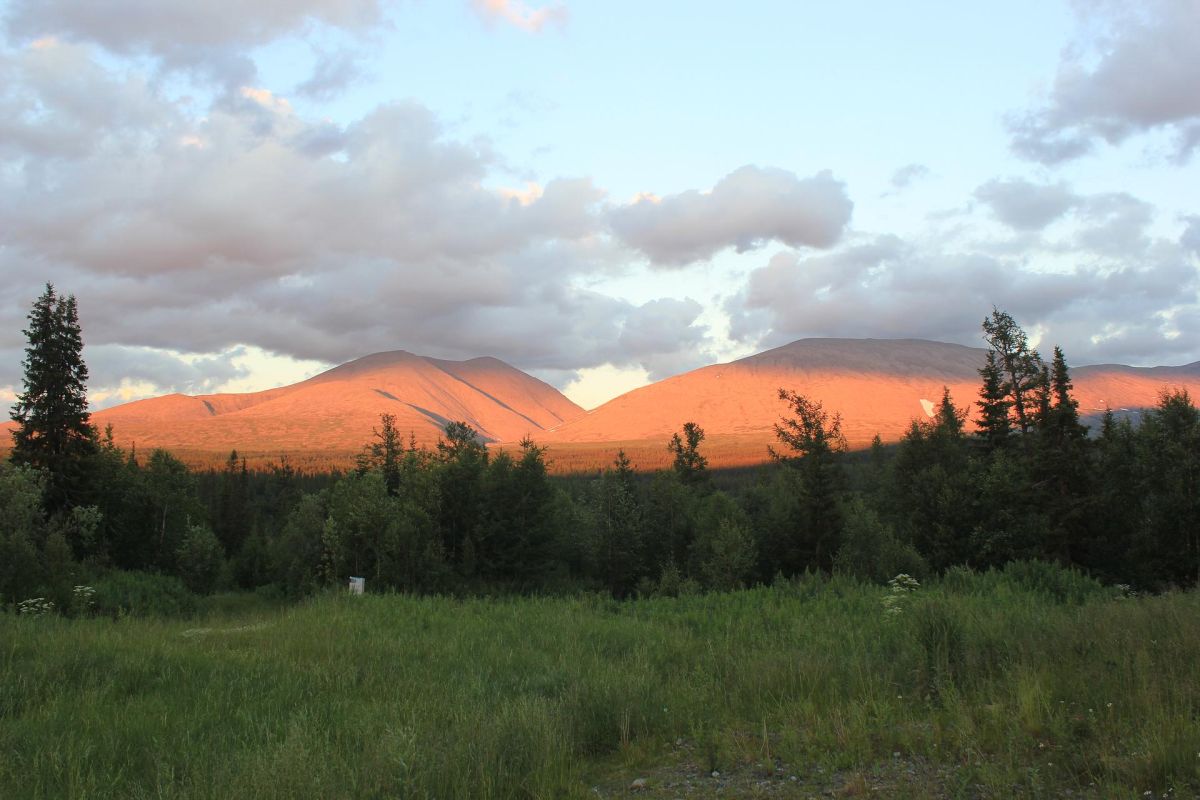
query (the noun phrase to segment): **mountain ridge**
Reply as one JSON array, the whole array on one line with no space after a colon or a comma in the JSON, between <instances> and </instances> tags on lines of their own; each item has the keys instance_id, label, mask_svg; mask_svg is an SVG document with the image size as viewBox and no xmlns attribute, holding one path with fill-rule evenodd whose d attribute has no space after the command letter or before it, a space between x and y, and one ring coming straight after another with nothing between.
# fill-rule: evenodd
<instances>
[{"instance_id":1,"label":"mountain ridge","mask_svg":"<svg viewBox=\"0 0 1200 800\"><path fill-rule=\"evenodd\" d=\"M436 442L447 422L463 420L476 429L483 441L514 441L580 415L584 411L548 384L492 356L459 361L434 359L399 350L368 354L296 383L259 392L188 395L176 393L127 403L92 413L93 423L102 428L111 423L117 444L142 448L162 447L187 453L270 452L338 453L341 460L370 441L382 413L394 414L398 430L426 447Z\"/></svg>"},{"instance_id":2,"label":"mountain ridge","mask_svg":"<svg viewBox=\"0 0 1200 800\"><path fill-rule=\"evenodd\" d=\"M164 447L192 463L216 464L232 450L254 454L261 465L283 456L308 458L323 465L347 466L371 437L382 413L395 414L398 429L424 446L434 445L448 421L464 421L476 429L484 441L504 446L529 436L563 466L592 469L609 464L618 448L642 453L644 465L663 465L666 440L688 420L705 428L714 466L756 463L766 459L766 446L774 440L773 426L788 409L777 397L781 387L819 400L830 414L840 414L851 447L866 446L877 433L885 442L898 440L915 419L926 418L946 386L958 407L973 412L986 349L922 339L809 338L795 341L725 363L711 364L626 392L587 412L548 384L496 358L484 356L458 361L425 357L400 349L369 354L293 384L250 393L172 394L131 402L95 412L92 419L100 429L111 423L118 445L142 449ZM1178 386L1200 395L1200 362L1178 366L1135 367L1108 363L1071 368L1075 395L1083 414L1153 406L1162 390Z\"/></svg>"},{"instance_id":3,"label":"mountain ridge","mask_svg":"<svg viewBox=\"0 0 1200 800\"><path fill-rule=\"evenodd\" d=\"M547 445L665 439L685 421L694 421L710 433L757 436L765 444L773 438L773 425L787 409L778 399L779 388L797 391L821 402L827 412L842 414L844 431L851 446L865 446L877 433L885 441L899 440L914 419L926 418L946 386L959 409L972 409L978 393L979 373L987 353L986 349L922 339L872 339L812 338L799 340L729 362L706 366L627 392L540 437ZM1159 391L1178 384L1194 392L1200 385L1200 362L1176 367L1084 366L1071 369L1076 398L1084 412L1155 405ZM684 417L670 410L683 408L690 412Z\"/></svg>"}]
</instances>

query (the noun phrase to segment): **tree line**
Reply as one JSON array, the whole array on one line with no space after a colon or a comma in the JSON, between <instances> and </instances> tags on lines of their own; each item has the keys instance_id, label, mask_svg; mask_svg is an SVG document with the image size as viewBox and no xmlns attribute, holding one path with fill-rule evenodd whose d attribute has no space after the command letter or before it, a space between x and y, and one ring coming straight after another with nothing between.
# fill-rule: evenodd
<instances>
[{"instance_id":1,"label":"tree line","mask_svg":"<svg viewBox=\"0 0 1200 800\"><path fill-rule=\"evenodd\" d=\"M1200 416L1185 391L1168 391L1137 423L1108 413L1092 436L1080 420L1065 356L1058 347L1046 364L1008 313L994 309L981 326L989 346L977 398L957 402L946 390L929 420L914 420L899 444L849 454L838 417L804 394L780 389L781 415L768 466L730 475L710 470L703 452L704 430L689 421L665 444L673 466L647 475L620 452L610 467L591 479L559 479L548 476L544 450L527 439L514 451L490 451L465 422L449 423L435 449L419 447L385 414L354 469L342 475L305 476L282 463L266 471L250 471L234 452L222 469L193 473L169 453L124 451L89 424L77 305L48 287L29 314L24 388L14 407L14 448L0 475L0 600L8 606L39 595L67 607L74 584L115 571L175 576L196 594L223 588L264 589L295 598L361 575L371 589L432 593L602 590L620 596L731 589L814 571L840 571L883 582L901 572L926 577L959 565L981 570L1018 560L1045 560L1086 571L1104 580L1151 590L1194 585L1200 577Z\"/></svg>"}]
</instances>

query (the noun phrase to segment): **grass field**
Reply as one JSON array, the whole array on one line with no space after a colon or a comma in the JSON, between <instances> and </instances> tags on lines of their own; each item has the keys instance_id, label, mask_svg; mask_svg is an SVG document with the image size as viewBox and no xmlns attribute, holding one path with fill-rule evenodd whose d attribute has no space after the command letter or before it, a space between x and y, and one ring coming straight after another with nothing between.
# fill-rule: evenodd
<instances>
[{"instance_id":1,"label":"grass field","mask_svg":"<svg viewBox=\"0 0 1200 800\"><path fill-rule=\"evenodd\" d=\"M888 589L817 578L729 594L616 602L602 597L482 599L323 596L293 608L215 613L189 620L28 617L0 614L0 798L571 797L1060 797L1195 797L1200 791L1200 594L1138 598L1069 586L1039 593L1013 576L959 574L899 598L900 614L883 613Z\"/></svg>"}]
</instances>

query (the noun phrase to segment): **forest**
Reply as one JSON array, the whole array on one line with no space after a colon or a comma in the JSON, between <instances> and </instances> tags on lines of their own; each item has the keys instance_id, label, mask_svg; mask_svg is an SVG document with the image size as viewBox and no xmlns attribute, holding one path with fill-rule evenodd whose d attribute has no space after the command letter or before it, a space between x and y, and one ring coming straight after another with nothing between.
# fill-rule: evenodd
<instances>
[{"instance_id":1,"label":"forest","mask_svg":"<svg viewBox=\"0 0 1200 800\"><path fill-rule=\"evenodd\" d=\"M1200 415L1185 390L1165 391L1156 407L1119 418L1110 410L1092 431L1081 422L1063 351L1045 361L1010 315L994 308L981 325L989 350L974 398L943 396L929 419L915 420L900 442L849 453L838 414L791 388L781 387L777 442L760 468L720 471L707 468L703 429L686 420L664 446L672 468L643 473L622 452L602 474L550 476L544 450L527 439L516 450L490 451L464 422L449 423L436 449L418 447L384 414L352 471L303 475L283 460L265 470L250 470L234 451L222 469L191 471L169 452L124 450L90 424L86 408L87 373L75 299L48 288L29 313L24 388L13 409L14 447L0 470L0 601L8 610L42 612L186 610L197 596L238 589L281 600L301 598L361 575L369 591L460 595L608 593L618 598L680 595L764 585L811 573L838 573L881 584L902 573L923 580L960 567L982 572L1017 562L1047 562L1141 592L1194 586L1200 578Z\"/></svg>"}]
</instances>

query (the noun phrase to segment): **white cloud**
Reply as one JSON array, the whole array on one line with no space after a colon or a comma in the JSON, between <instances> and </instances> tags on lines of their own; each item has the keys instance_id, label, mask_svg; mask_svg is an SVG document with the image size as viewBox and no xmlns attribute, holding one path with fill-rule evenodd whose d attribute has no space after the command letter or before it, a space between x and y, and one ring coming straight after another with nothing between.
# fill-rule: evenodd
<instances>
[{"instance_id":1,"label":"white cloud","mask_svg":"<svg viewBox=\"0 0 1200 800\"><path fill-rule=\"evenodd\" d=\"M1016 230L1033 231L1041 230L1064 215L1078 203L1078 199L1063 181L1054 185L1039 185L1020 179L999 180L995 178L976 189L974 196L989 206L998 219Z\"/></svg>"},{"instance_id":2,"label":"white cloud","mask_svg":"<svg viewBox=\"0 0 1200 800\"><path fill-rule=\"evenodd\" d=\"M894 190L899 191L907 188L917 182L926 178L930 175L930 170L926 165L918 163L910 163L896 170L889 181Z\"/></svg>"},{"instance_id":3,"label":"white cloud","mask_svg":"<svg viewBox=\"0 0 1200 800\"><path fill-rule=\"evenodd\" d=\"M10 39L21 41L54 36L72 42L96 44L119 56L150 56L165 70L187 70L233 87L253 81L257 69L246 53L247 49L290 35L300 35L319 25L359 34L383 24L383 0L288 0L284 2L242 2L238 0L111 0L79 3L72 0L12 0L3 19Z\"/></svg>"},{"instance_id":4,"label":"white cloud","mask_svg":"<svg viewBox=\"0 0 1200 800\"><path fill-rule=\"evenodd\" d=\"M120 370L163 387L208 392L242 378L233 350L242 345L292 359L337 363L369 352L401 348L450 358L492 354L526 368L564 371L607 363L663 370L694 357L706 333L689 301L665 301L656 311L585 288L592 278L622 268L631 255L607 236L602 191L587 177L554 178L510 197L489 187L502 171L487 142L451 139L434 113L414 102L382 105L346 126L306 119L278 94L248 85L197 111L162 96L153 84L104 68L89 47L54 41L36 50L0 53L0 70L20 79L0 84L0 124L15 135L0 137L0 154L12 168L0 172L0 266L10 278L0 289L0 348L19 348L23 317L46 277L78 297L87 341L105 385L118 386ZM218 354L199 377L180 367L192 354ZM17 379L18 356L0 365L0 385ZM147 349L120 361L131 345Z\"/></svg>"},{"instance_id":5,"label":"white cloud","mask_svg":"<svg viewBox=\"0 0 1200 800\"><path fill-rule=\"evenodd\" d=\"M1173 131L1176 137L1175 158L1186 161L1200 141L1200 72L1200 13L1194 0L1155 0L1134 4L1103 0L1075 3L1083 32L1080 42L1065 52L1049 92L1040 106L1009 118L1013 149L1021 156L1050 165L1090 153L1098 141L1117 145L1136 133L1157 129Z\"/></svg>"},{"instance_id":6,"label":"white cloud","mask_svg":"<svg viewBox=\"0 0 1200 800\"><path fill-rule=\"evenodd\" d=\"M489 24L502 23L530 33L541 33L548 25L564 26L568 19L568 9L563 3L555 3L537 8L532 8L519 0L470 0L470 6L477 15Z\"/></svg>"},{"instance_id":7,"label":"white cloud","mask_svg":"<svg viewBox=\"0 0 1200 800\"><path fill-rule=\"evenodd\" d=\"M794 246L829 247L838 241L854 207L843 185L826 170L803 180L783 169L743 166L720 180L710 192L689 191L663 197L642 194L634 203L612 209L608 221L619 240L645 254L657 266L681 266L710 257L730 246L740 252L754 250L772 240Z\"/></svg>"},{"instance_id":8,"label":"white cloud","mask_svg":"<svg viewBox=\"0 0 1200 800\"><path fill-rule=\"evenodd\" d=\"M858 236L833 252L807 256L784 250L750 273L742 290L726 302L733 338L763 348L810 336L923 338L978 345L980 320L993 305L1008 310L1028 331L1042 330L1047 347L1060 343L1075 364L1102 361L1157 363L1200 360L1200 260L1187 244L1187 231L1178 239L1150 237L1146 229L1153 209L1126 194L1078 196L1079 213L1062 239L1044 240L1021 233L1019 247L992 246L985 242L909 241L893 236Z\"/></svg>"}]
</instances>

